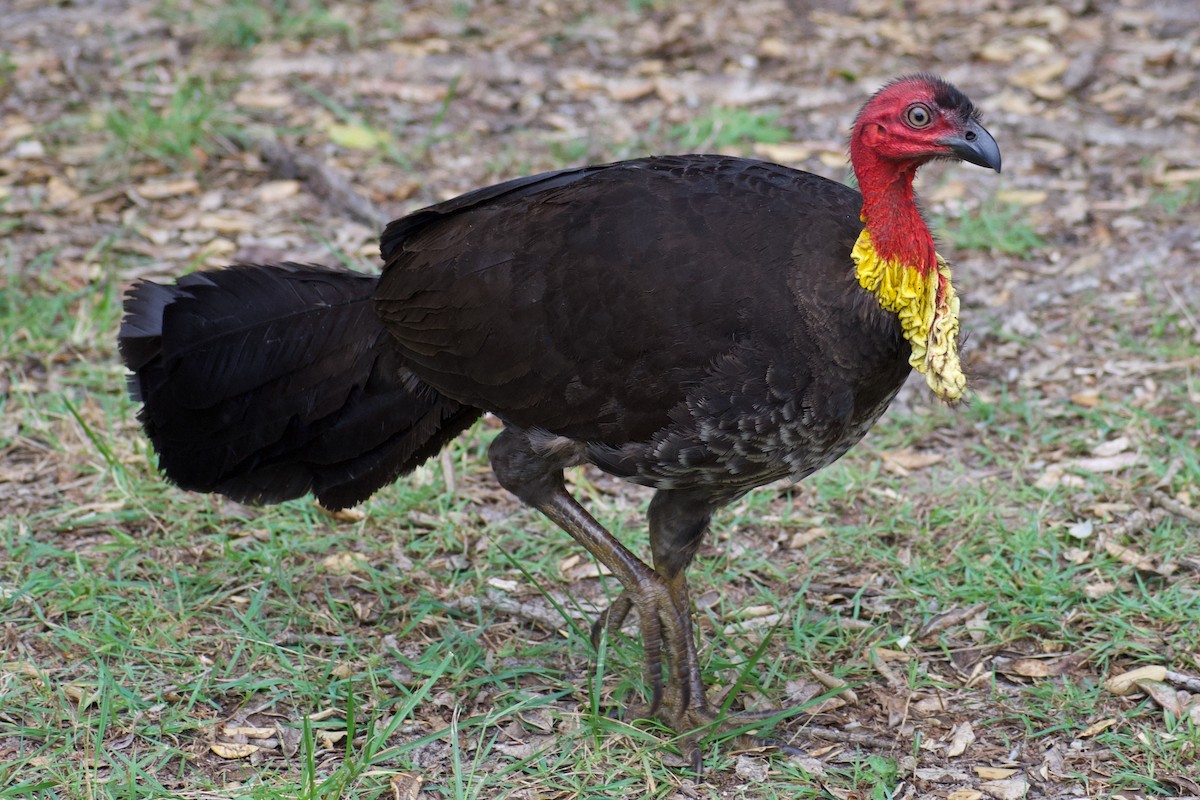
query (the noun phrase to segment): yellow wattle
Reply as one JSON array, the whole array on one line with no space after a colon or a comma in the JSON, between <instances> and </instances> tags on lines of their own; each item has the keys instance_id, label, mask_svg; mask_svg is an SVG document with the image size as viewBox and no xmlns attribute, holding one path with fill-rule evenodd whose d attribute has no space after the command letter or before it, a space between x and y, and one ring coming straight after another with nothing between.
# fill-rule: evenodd
<instances>
[{"instance_id":1,"label":"yellow wattle","mask_svg":"<svg viewBox=\"0 0 1200 800\"><path fill-rule=\"evenodd\" d=\"M937 395L950 402L958 401L965 391L966 382L957 353L959 301L951 282L950 269L941 256L937 255L937 269L923 271L897 261L880 258L873 245L869 232L864 228L850 254L856 265L859 284L877 297L882 308L897 315L903 334L911 346L910 365L925 375L928 384Z\"/></svg>"}]
</instances>

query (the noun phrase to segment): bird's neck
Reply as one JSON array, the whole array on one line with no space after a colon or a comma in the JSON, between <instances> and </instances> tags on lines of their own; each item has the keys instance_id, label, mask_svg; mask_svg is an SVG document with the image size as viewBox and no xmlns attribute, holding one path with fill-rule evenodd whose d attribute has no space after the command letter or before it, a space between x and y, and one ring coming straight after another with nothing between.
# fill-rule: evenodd
<instances>
[{"instance_id":1,"label":"bird's neck","mask_svg":"<svg viewBox=\"0 0 1200 800\"><path fill-rule=\"evenodd\" d=\"M916 205L912 189L914 169L890 173L863 171L856 159L856 168L864 200L861 214L864 227L851 253L859 284L875 296L883 309L896 314L904 337L911 346L910 364L925 375L929 385L938 395L951 402L961 399L966 382L960 366L957 350L959 301L951 283L950 269L936 252L931 234Z\"/></svg>"},{"instance_id":2,"label":"bird's neck","mask_svg":"<svg viewBox=\"0 0 1200 800\"><path fill-rule=\"evenodd\" d=\"M874 158L860 159L856 161L856 172L863 197L862 218L880 256L887 260L903 264L924 274L937 269L937 255L931 233L916 204L913 187L917 164L913 162L899 167L894 163L883 162ZM862 160L868 161L863 166L857 163Z\"/></svg>"}]
</instances>

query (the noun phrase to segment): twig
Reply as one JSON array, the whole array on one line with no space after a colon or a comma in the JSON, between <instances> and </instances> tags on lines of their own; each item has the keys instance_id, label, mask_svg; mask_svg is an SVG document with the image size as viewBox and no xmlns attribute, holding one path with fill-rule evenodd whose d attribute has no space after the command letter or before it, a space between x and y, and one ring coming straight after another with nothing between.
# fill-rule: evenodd
<instances>
[{"instance_id":1,"label":"twig","mask_svg":"<svg viewBox=\"0 0 1200 800\"><path fill-rule=\"evenodd\" d=\"M865 745L889 750L894 749L901 743L897 740L885 738L868 733L840 731L835 729L817 726L801 728L801 734L829 741L844 743Z\"/></svg>"},{"instance_id":2,"label":"twig","mask_svg":"<svg viewBox=\"0 0 1200 800\"><path fill-rule=\"evenodd\" d=\"M308 634L286 633L270 642L277 646L287 647L302 644L314 644L326 646L340 646L346 644L346 638L340 635Z\"/></svg>"},{"instance_id":3,"label":"twig","mask_svg":"<svg viewBox=\"0 0 1200 800\"><path fill-rule=\"evenodd\" d=\"M969 607L958 607L933 617L920 628L915 637L918 640L922 640L932 635L964 623L987 608L988 603L980 603Z\"/></svg>"},{"instance_id":4,"label":"twig","mask_svg":"<svg viewBox=\"0 0 1200 800\"><path fill-rule=\"evenodd\" d=\"M1165 510L1190 521L1200 524L1200 510L1192 508L1172 498L1160 491L1156 491L1152 493L1151 497L1154 504Z\"/></svg>"},{"instance_id":5,"label":"twig","mask_svg":"<svg viewBox=\"0 0 1200 800\"><path fill-rule=\"evenodd\" d=\"M561 615L550 612L538 605L531 603L523 603L495 592L488 592L481 595L456 598L446 603L447 607L459 611L472 611L478 609L484 609L524 619L550 631L559 631L569 624Z\"/></svg>"},{"instance_id":6,"label":"twig","mask_svg":"<svg viewBox=\"0 0 1200 800\"><path fill-rule=\"evenodd\" d=\"M257 152L270 168L272 175L277 178L303 181L310 192L321 200L352 219L373 228L381 229L392 218L384 210L354 189L348 178L313 157L294 151L276 140L257 137L246 137L238 139L238 144L245 150Z\"/></svg>"},{"instance_id":7,"label":"twig","mask_svg":"<svg viewBox=\"0 0 1200 800\"><path fill-rule=\"evenodd\" d=\"M1200 678L1168 670L1166 674L1167 680L1192 692L1200 692Z\"/></svg>"}]
</instances>

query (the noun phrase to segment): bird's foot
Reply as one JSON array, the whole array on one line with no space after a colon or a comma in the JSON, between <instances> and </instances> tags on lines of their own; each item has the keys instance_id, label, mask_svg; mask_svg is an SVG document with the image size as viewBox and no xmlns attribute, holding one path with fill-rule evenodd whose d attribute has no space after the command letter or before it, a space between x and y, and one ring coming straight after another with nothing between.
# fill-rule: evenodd
<instances>
[{"instance_id":1,"label":"bird's foot","mask_svg":"<svg viewBox=\"0 0 1200 800\"><path fill-rule=\"evenodd\" d=\"M699 703L680 704L680 693L668 685L661 703L657 710L642 702L627 709L627 719L656 719L679 735L676 742L684 758L698 775L703 771L703 741L715 737L729 738L735 748L750 750L772 750L790 756L804 756L803 749L768 736L759 736L758 729L780 718L793 716L802 710L786 708L722 713L714 709L702 695Z\"/></svg>"},{"instance_id":2,"label":"bird's foot","mask_svg":"<svg viewBox=\"0 0 1200 800\"><path fill-rule=\"evenodd\" d=\"M651 690L647 716L658 716L659 709L680 709L679 714L692 707L707 708L692 626L690 605L685 584L681 579L671 581L652 571L640 576L635 585L626 589L597 619L591 629L592 644L597 647L603 634L614 635L622 626L630 611L636 608L644 653L647 683Z\"/></svg>"},{"instance_id":3,"label":"bird's foot","mask_svg":"<svg viewBox=\"0 0 1200 800\"><path fill-rule=\"evenodd\" d=\"M623 716L627 719L657 719L679 735L677 742L685 758L699 775L702 770L702 741L712 736L734 737L737 746L747 748L771 748L790 754L802 754L802 750L755 734L756 729L773 718L793 715L796 711L784 709L767 711L719 713L708 703L697 656L686 587L682 579L671 581L651 572L632 588L625 591L596 619L591 630L592 643L597 646L603 634L613 635L621 628L630 611L636 608L645 653L647 682L651 689L650 703L631 706Z\"/></svg>"}]
</instances>

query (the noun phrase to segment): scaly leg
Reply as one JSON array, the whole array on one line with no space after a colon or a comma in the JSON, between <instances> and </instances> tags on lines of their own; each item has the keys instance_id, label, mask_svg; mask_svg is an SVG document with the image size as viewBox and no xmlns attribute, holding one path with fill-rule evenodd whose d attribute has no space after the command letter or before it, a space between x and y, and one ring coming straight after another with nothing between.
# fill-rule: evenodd
<instances>
[{"instance_id":1,"label":"scaly leg","mask_svg":"<svg viewBox=\"0 0 1200 800\"><path fill-rule=\"evenodd\" d=\"M716 505L710 495L683 490L659 490L652 499L648 512L649 534L655 571L666 580L677 618L678 637L669 647L669 681L661 715L670 726L683 736L679 746L698 774L702 769L702 756L699 735L690 732L709 725L717 718L708 703L700 669L692 620L692 607L686 579L686 569L695 557Z\"/></svg>"},{"instance_id":2,"label":"scaly leg","mask_svg":"<svg viewBox=\"0 0 1200 800\"><path fill-rule=\"evenodd\" d=\"M673 590L669 582L638 558L618 541L568 494L563 481L562 468L580 463L581 450L558 441L546 446L522 429L508 427L494 440L488 452L492 468L502 486L545 515L582 545L614 574L623 585L631 606L637 608L642 632L647 674L651 689L651 708L655 713L663 701L663 644L668 648L668 659L680 663L694 662L694 644L691 640L690 610L676 605L677 590ZM686 646L692 649L691 659L686 655Z\"/></svg>"},{"instance_id":3,"label":"scaly leg","mask_svg":"<svg viewBox=\"0 0 1200 800\"><path fill-rule=\"evenodd\" d=\"M727 731L742 727L748 723L774 716L785 710L734 713L717 723L717 714L708 702L699 667L686 574L686 569L694 558L715 508L724 503L703 493L680 490L660 490L653 498L648 512L650 539L655 571L665 578L678 614L677 628L682 632L681 638L668 649L669 675L661 709L640 709L640 713L657 714L673 729L682 735L680 747L698 773L702 762L699 736L688 732L703 728ZM634 604L628 592L623 592L596 621L592 629L593 642L597 641L603 629L611 635L618 630ZM804 751L770 739L746 736L747 745L773 747L796 755Z\"/></svg>"},{"instance_id":4,"label":"scaly leg","mask_svg":"<svg viewBox=\"0 0 1200 800\"><path fill-rule=\"evenodd\" d=\"M603 528L565 489L562 469L582 462L582 448L564 439L533 435L523 429L508 427L493 442L488 453L499 483L562 528L614 573L624 588L624 592L596 624L617 630L630 610L636 608L643 641L645 667L652 694L646 715L657 715L681 735L681 749L699 774L703 765L698 729L711 727L717 716L708 704L699 667L685 572L697 550L717 502L699 492L660 490L649 505L650 538L655 569L651 569ZM738 723L732 719L720 727L734 727Z\"/></svg>"}]
</instances>

